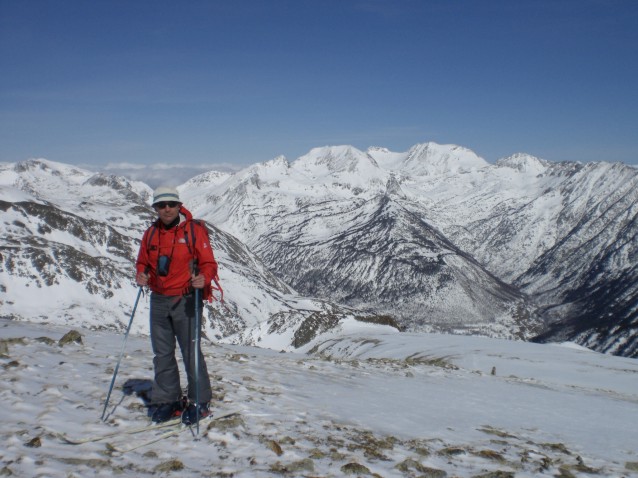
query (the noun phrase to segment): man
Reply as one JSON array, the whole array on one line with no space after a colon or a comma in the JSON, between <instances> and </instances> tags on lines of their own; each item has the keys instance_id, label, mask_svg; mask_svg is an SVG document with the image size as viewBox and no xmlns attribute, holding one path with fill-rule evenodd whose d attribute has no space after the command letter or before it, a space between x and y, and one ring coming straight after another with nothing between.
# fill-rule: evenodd
<instances>
[{"instance_id":1,"label":"man","mask_svg":"<svg viewBox=\"0 0 638 478\"><path fill-rule=\"evenodd\" d=\"M181 203L178 192L175 188L163 186L154 191L153 206L159 217L143 235L136 264L138 286L150 286L150 330L153 353L154 377L151 399L153 422L163 422L181 414L183 423L192 424L209 414L209 403L212 397L210 381L203 355L198 343L199 359L195 361L195 306L199 311L200 319L203 308L203 299L210 299L212 293L211 282L217 275L217 267L206 227L193 219L191 214ZM186 370L188 385L188 405L183 409L179 370L175 355L176 341L179 345ZM196 392L196 361L199 366L198 376L199 393ZM196 302L196 294L200 300ZM198 396L199 403L195 403Z\"/></svg>"}]
</instances>

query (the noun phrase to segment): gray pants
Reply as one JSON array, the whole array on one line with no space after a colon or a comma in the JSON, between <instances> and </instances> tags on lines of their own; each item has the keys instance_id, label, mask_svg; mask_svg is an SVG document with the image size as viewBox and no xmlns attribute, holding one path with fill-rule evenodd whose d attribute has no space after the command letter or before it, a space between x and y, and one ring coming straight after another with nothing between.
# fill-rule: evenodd
<instances>
[{"instance_id":1,"label":"gray pants","mask_svg":"<svg viewBox=\"0 0 638 478\"><path fill-rule=\"evenodd\" d=\"M195 294L193 293L180 297L168 296L152 293L150 303L150 326L151 340L154 357L153 361L155 374L151 396L152 404L172 403L181 399L182 394L178 364L175 354L177 341L180 348L186 371L188 384L188 399L194 403L196 398L195 385L195 356L194 352ZM212 397L210 381L201 347L199 347L199 403L208 403ZM200 311L200 319L203 308L203 301L198 304Z\"/></svg>"}]
</instances>

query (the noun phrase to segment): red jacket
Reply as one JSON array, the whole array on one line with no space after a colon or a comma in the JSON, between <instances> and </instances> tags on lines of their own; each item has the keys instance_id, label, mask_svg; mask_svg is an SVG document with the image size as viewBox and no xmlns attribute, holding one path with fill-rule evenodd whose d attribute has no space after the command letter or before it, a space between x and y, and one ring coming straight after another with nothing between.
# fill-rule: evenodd
<instances>
[{"instance_id":1,"label":"red jacket","mask_svg":"<svg viewBox=\"0 0 638 478\"><path fill-rule=\"evenodd\" d=\"M204 289L203 299L212 300L212 294L211 281L217 278L218 266L214 256L205 225L193 220L192 214L181 205L180 210L180 224L167 230L159 219L144 233L141 243L136 264L137 273L147 271L149 275L149 286L152 291L163 295L176 296L181 296L191 291L190 281L193 270L193 260L197 259L199 272L205 276L207 285ZM170 257L170 265L167 276L157 275L158 258L161 255Z\"/></svg>"}]
</instances>

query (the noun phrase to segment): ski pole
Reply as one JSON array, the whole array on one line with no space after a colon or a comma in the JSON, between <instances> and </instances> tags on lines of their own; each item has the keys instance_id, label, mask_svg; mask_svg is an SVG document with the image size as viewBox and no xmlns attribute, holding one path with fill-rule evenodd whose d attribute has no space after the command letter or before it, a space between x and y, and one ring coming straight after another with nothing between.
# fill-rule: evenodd
<instances>
[{"instance_id":1,"label":"ski pole","mask_svg":"<svg viewBox=\"0 0 638 478\"><path fill-rule=\"evenodd\" d=\"M200 320L199 308L200 290L195 287L195 325L194 323L195 330L194 334L195 350L194 360L195 376L195 405L196 413L195 417L196 421L196 435L199 436L199 360ZM197 260L194 260L194 275L199 275Z\"/></svg>"},{"instance_id":2,"label":"ski pole","mask_svg":"<svg viewBox=\"0 0 638 478\"><path fill-rule=\"evenodd\" d=\"M143 286L140 286L130 319L127 327L118 361L113 374L109 389L104 406L102 415L101 420L104 421L106 412L111 394L113 389L116 378L123 355L133 320L138 304L141 295L143 291Z\"/></svg>"}]
</instances>

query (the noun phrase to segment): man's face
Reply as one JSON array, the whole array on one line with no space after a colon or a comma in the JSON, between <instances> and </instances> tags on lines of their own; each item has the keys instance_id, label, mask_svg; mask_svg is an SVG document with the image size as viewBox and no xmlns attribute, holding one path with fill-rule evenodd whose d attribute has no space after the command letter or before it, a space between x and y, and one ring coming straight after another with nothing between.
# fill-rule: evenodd
<instances>
[{"instance_id":1,"label":"man's face","mask_svg":"<svg viewBox=\"0 0 638 478\"><path fill-rule=\"evenodd\" d=\"M153 206L157 212L159 217L163 224L168 225L172 223L177 217L179 213L180 202L171 201L165 202L164 201L158 203Z\"/></svg>"}]
</instances>

